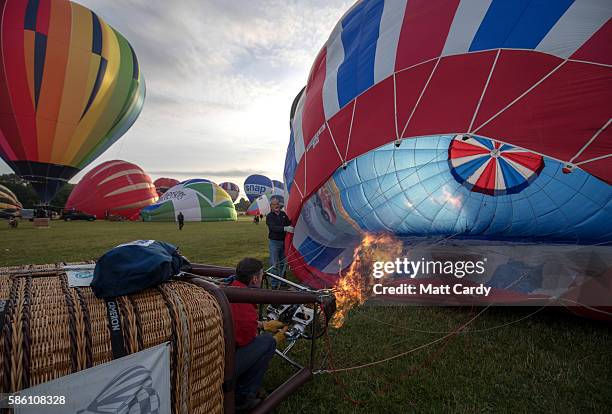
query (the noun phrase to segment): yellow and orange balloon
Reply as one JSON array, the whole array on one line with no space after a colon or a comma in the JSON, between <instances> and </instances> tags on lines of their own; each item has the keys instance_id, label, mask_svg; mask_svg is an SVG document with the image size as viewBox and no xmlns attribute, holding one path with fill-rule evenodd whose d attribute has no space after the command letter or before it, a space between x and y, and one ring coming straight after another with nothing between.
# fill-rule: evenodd
<instances>
[{"instance_id":1,"label":"yellow and orange balloon","mask_svg":"<svg viewBox=\"0 0 612 414\"><path fill-rule=\"evenodd\" d=\"M92 11L68 0L0 0L0 28L1 32L0 63L0 155L17 174L31 182L43 202L48 202L64 183L105 151L129 129L138 117L144 103L145 86L134 51L126 39Z\"/></svg>"},{"instance_id":2,"label":"yellow and orange balloon","mask_svg":"<svg viewBox=\"0 0 612 414\"><path fill-rule=\"evenodd\" d=\"M19 201L14 193L8 188L0 184L0 212L14 213L21 209L23 205Z\"/></svg>"}]
</instances>

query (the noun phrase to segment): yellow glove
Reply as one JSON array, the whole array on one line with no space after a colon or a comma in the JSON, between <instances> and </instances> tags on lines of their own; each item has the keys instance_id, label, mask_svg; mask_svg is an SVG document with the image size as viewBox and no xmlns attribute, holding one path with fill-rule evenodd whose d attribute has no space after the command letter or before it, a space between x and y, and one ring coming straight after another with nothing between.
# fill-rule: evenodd
<instances>
[{"instance_id":1,"label":"yellow glove","mask_svg":"<svg viewBox=\"0 0 612 414\"><path fill-rule=\"evenodd\" d=\"M262 324L263 329L267 332L274 333L285 326L286 325L282 322L277 320L272 320L268 321L263 321Z\"/></svg>"},{"instance_id":2,"label":"yellow glove","mask_svg":"<svg viewBox=\"0 0 612 414\"><path fill-rule=\"evenodd\" d=\"M285 325L283 329L279 331L273 336L277 344L277 346L281 344L285 341L286 338L285 333L288 329L287 325L286 327Z\"/></svg>"}]
</instances>

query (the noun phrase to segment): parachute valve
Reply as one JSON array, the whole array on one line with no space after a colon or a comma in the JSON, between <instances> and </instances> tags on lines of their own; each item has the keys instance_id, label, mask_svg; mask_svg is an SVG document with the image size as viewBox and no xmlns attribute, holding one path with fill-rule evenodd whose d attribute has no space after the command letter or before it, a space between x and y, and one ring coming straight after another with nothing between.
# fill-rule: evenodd
<instances>
[{"instance_id":1,"label":"parachute valve","mask_svg":"<svg viewBox=\"0 0 612 414\"><path fill-rule=\"evenodd\" d=\"M575 165L567 163L562 169L562 172L565 174L569 174L573 172L573 171L576 167Z\"/></svg>"}]
</instances>

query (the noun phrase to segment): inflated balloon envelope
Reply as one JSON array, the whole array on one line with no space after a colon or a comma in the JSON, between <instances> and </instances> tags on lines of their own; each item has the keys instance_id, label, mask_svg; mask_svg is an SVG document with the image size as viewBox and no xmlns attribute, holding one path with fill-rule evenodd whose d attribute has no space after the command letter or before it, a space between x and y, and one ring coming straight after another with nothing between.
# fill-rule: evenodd
<instances>
[{"instance_id":1,"label":"inflated balloon envelope","mask_svg":"<svg viewBox=\"0 0 612 414\"><path fill-rule=\"evenodd\" d=\"M94 12L76 3L66 0L38 1L7 0L1 3L0 27L2 31L0 55L0 157L22 178L29 180L43 202L48 202L65 183L104 152L132 126L140 114L145 99L145 84L134 49L125 38Z\"/></svg>"},{"instance_id":2,"label":"inflated balloon envelope","mask_svg":"<svg viewBox=\"0 0 612 414\"><path fill-rule=\"evenodd\" d=\"M313 63L306 87L297 95L291 110L291 133L285 162L286 210L295 228L285 244L295 276L314 287L333 286L352 263L354 252L366 234L389 234L401 238L421 238L421 249L434 251L441 240L454 239L454 260L461 260L469 240L483 240L483 250L495 243L498 269L490 281L503 297L522 299L536 291L555 299L559 293L551 287L564 284L567 291L606 280L593 277L594 262L610 265L612 237L612 182L609 105L612 91L612 58L608 47L612 24L612 2L494 2L433 0L400 2L357 1L339 21ZM504 277L531 268L536 275L540 266L544 286L526 278L504 288ZM571 283L553 269L556 261L576 277ZM595 296L586 303L601 303Z\"/></svg>"}]
</instances>

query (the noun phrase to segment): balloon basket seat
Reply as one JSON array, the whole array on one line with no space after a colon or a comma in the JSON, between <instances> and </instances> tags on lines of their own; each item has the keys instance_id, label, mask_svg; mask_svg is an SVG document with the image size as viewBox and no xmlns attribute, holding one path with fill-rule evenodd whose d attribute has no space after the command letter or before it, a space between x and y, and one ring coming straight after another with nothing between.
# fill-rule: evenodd
<instances>
[{"instance_id":1,"label":"balloon basket seat","mask_svg":"<svg viewBox=\"0 0 612 414\"><path fill-rule=\"evenodd\" d=\"M50 219L48 218L34 218L33 220L33 224L35 228L49 228L50 226Z\"/></svg>"},{"instance_id":2,"label":"balloon basket seat","mask_svg":"<svg viewBox=\"0 0 612 414\"><path fill-rule=\"evenodd\" d=\"M106 301L95 297L91 287L69 287L68 277L63 264L0 267L0 294L3 325L0 343L0 393L13 393L45 382L112 361L113 351ZM170 391L173 413L223 413L227 395L224 391L226 359L224 327L232 326L228 308L221 307L216 296L201 286L185 281L172 281L132 295L115 297L126 354L132 354L170 341Z\"/></svg>"}]
</instances>

